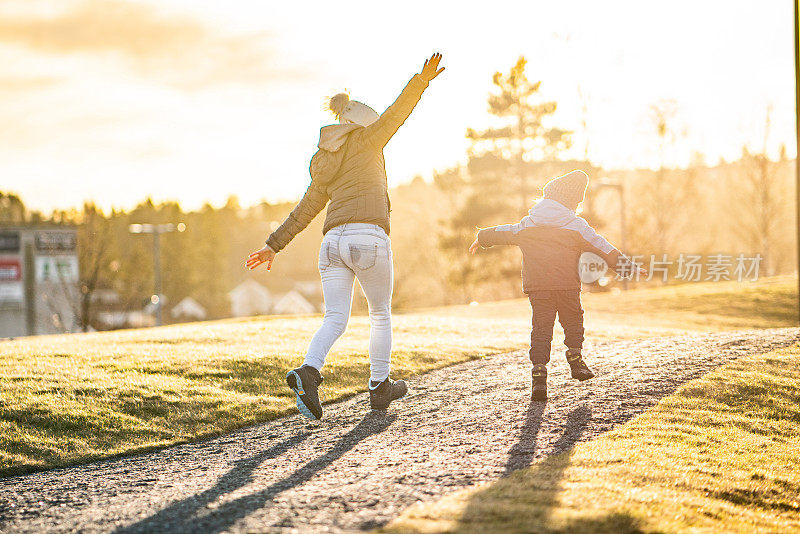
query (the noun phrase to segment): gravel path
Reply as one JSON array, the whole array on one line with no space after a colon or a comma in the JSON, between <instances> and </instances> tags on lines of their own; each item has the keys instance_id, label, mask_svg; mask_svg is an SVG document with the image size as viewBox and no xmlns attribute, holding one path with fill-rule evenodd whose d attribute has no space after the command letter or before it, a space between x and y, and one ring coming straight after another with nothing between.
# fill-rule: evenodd
<instances>
[{"instance_id":1,"label":"gravel path","mask_svg":"<svg viewBox=\"0 0 800 534\"><path fill-rule=\"evenodd\" d=\"M499 355L443 369L410 380L411 395L387 413L368 412L366 394L326 408L323 422L313 424L298 416L287 417L215 439L136 456L0 480L0 531L5 532L223 532L348 532L372 529L389 521L417 500L430 500L479 482L494 480L543 457L591 439L646 410L683 383L744 354L763 352L800 340L799 329L778 329L625 341L596 345L587 358L599 377L584 384L571 380L562 353L555 353L550 368L550 399L546 404L529 402L529 363L521 352Z\"/></svg>"}]
</instances>

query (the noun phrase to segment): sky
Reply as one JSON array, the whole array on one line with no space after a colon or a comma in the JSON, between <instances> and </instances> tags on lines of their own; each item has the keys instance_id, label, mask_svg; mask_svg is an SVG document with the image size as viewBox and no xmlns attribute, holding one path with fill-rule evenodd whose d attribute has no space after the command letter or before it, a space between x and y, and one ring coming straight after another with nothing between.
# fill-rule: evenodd
<instances>
[{"instance_id":1,"label":"sky","mask_svg":"<svg viewBox=\"0 0 800 534\"><path fill-rule=\"evenodd\" d=\"M771 124L766 146L774 156L782 143L795 154L792 0L561 1L423 2L277 2L270 0L0 0L0 190L18 193L29 207L43 211L77 206L90 199L105 208L130 208L144 199L177 200L189 210L208 202L219 206L234 194L242 205L299 198L309 183L308 163L316 148L320 127L335 120L324 109L326 98L342 90L382 112L433 51L442 52L445 72L431 84L414 113L384 151L390 186L467 161L465 129L494 125L486 105L494 71L507 71L521 54L528 59L528 78L542 81L542 95L559 103L551 125L575 130L573 152L564 156L582 157L587 148L590 161L607 169L658 165L657 139L649 109L655 102L674 101L677 138L667 156L669 164L685 164L698 152L710 163L737 158L745 144L758 151L764 146L765 116L770 108Z\"/></svg>"}]
</instances>

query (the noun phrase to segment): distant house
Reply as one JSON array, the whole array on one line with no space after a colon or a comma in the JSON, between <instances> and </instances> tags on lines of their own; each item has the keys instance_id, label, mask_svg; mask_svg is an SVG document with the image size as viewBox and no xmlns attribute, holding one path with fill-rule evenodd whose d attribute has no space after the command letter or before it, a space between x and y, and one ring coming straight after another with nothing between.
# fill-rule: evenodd
<instances>
[{"instance_id":1,"label":"distant house","mask_svg":"<svg viewBox=\"0 0 800 534\"><path fill-rule=\"evenodd\" d=\"M292 290L281 297L277 302L272 310L274 314L305 314L314 313L316 310L314 306L304 297L298 292L298 291Z\"/></svg>"},{"instance_id":2,"label":"distant house","mask_svg":"<svg viewBox=\"0 0 800 534\"><path fill-rule=\"evenodd\" d=\"M96 289L90 297L93 314L98 326L101 330L123 328L128 324L128 312L125 308L121 297L118 292L111 289Z\"/></svg>"},{"instance_id":3,"label":"distant house","mask_svg":"<svg viewBox=\"0 0 800 534\"><path fill-rule=\"evenodd\" d=\"M118 306L121 304L122 300L118 292L111 289L95 289L91 294L90 298L92 305L98 308L110 308Z\"/></svg>"},{"instance_id":4,"label":"distant house","mask_svg":"<svg viewBox=\"0 0 800 534\"><path fill-rule=\"evenodd\" d=\"M157 313L159 304L162 308L162 312L165 309L168 303L168 298L162 294L157 304L151 300L146 303L142 310L144 313L152 315L154 318Z\"/></svg>"},{"instance_id":5,"label":"distant house","mask_svg":"<svg viewBox=\"0 0 800 534\"><path fill-rule=\"evenodd\" d=\"M322 285L318 279L313 281L302 281L296 283L293 289L302 295L316 310L324 312L324 307Z\"/></svg>"},{"instance_id":6,"label":"distant house","mask_svg":"<svg viewBox=\"0 0 800 534\"><path fill-rule=\"evenodd\" d=\"M129 312L125 311L96 311L96 320L101 324L100 329L116 329L125 327L129 321Z\"/></svg>"},{"instance_id":7,"label":"distant house","mask_svg":"<svg viewBox=\"0 0 800 534\"><path fill-rule=\"evenodd\" d=\"M171 309L171 316L176 319L191 320L204 320L207 316L207 311L201 304L191 297L186 297Z\"/></svg>"},{"instance_id":8,"label":"distant house","mask_svg":"<svg viewBox=\"0 0 800 534\"><path fill-rule=\"evenodd\" d=\"M252 279L247 279L228 293L231 303L231 311L233 316L238 317L267 314L272 310L273 304L273 298L268 289Z\"/></svg>"},{"instance_id":9,"label":"distant house","mask_svg":"<svg viewBox=\"0 0 800 534\"><path fill-rule=\"evenodd\" d=\"M127 314L127 326L135 328L138 328L155 326L155 317L150 313L142 311L132 311Z\"/></svg>"},{"instance_id":10,"label":"distant house","mask_svg":"<svg viewBox=\"0 0 800 534\"><path fill-rule=\"evenodd\" d=\"M316 297L322 295L322 283L318 280L314 280L312 281L300 281L295 284L294 289L305 297Z\"/></svg>"}]
</instances>

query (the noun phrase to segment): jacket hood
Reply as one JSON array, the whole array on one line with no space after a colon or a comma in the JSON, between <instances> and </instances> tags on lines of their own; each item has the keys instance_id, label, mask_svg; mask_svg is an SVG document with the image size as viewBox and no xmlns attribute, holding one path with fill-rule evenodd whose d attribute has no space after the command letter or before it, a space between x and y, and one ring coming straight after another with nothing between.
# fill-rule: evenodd
<instances>
[{"instance_id":1,"label":"jacket hood","mask_svg":"<svg viewBox=\"0 0 800 534\"><path fill-rule=\"evenodd\" d=\"M350 133L355 130L364 127L357 124L335 124L320 128L320 139L318 144L318 148L332 152L336 152L342 147Z\"/></svg>"},{"instance_id":2,"label":"jacket hood","mask_svg":"<svg viewBox=\"0 0 800 534\"><path fill-rule=\"evenodd\" d=\"M534 226L559 227L565 226L577 217L576 213L557 201L550 199L543 199L531 208L528 215L533 223Z\"/></svg>"}]
</instances>

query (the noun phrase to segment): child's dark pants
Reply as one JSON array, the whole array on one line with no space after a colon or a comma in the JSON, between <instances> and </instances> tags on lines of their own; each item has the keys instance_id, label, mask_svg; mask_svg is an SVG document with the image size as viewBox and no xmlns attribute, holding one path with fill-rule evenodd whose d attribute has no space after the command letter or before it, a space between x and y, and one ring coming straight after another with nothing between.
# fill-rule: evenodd
<instances>
[{"instance_id":1,"label":"child's dark pants","mask_svg":"<svg viewBox=\"0 0 800 534\"><path fill-rule=\"evenodd\" d=\"M532 308L532 324L530 358L533 364L545 364L549 362L553 331L557 314L565 334L565 345L571 349L580 349L584 340L583 313L580 298L580 291L570 290L542 290L529 293L529 298Z\"/></svg>"}]
</instances>

